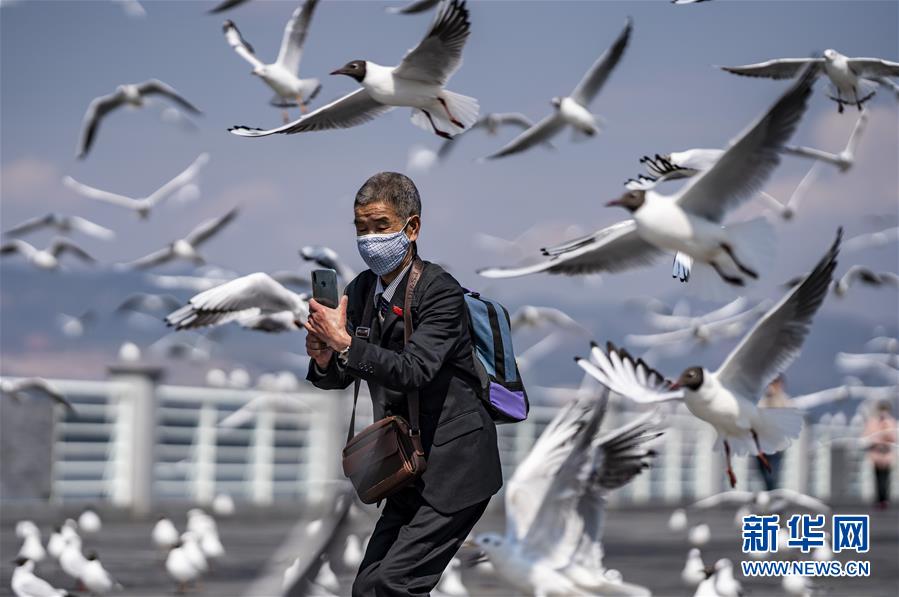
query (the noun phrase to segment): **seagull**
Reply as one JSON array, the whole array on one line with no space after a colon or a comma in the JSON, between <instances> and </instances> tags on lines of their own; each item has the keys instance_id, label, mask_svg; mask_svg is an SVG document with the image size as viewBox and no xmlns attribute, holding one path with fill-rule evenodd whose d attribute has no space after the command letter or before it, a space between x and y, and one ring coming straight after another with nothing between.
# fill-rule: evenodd
<instances>
[{"instance_id":1,"label":"seagull","mask_svg":"<svg viewBox=\"0 0 899 597\"><path fill-rule=\"evenodd\" d=\"M838 104L838 112L842 113L845 104L854 104L860 112L862 105L874 95L874 90L866 94L865 81L879 77L899 77L899 63L876 58L850 58L832 49L826 49L821 57L776 59L760 63L733 67L720 67L725 71L744 76L778 79L792 78L805 68L811 68L814 74L822 71L829 77L837 96L828 96Z\"/></svg>"},{"instance_id":2,"label":"seagull","mask_svg":"<svg viewBox=\"0 0 899 597\"><path fill-rule=\"evenodd\" d=\"M306 114L308 103L320 92L321 84L317 78L303 79L298 76L304 45L312 17L319 0L305 0L301 6L294 10L285 28L278 56L274 63L266 64L258 59L252 46L244 40L233 21L225 20L223 27L225 37L230 46L243 58L253 66L252 74L257 76L276 93L270 103L274 106L283 108L299 106L302 112ZM285 108L283 115L285 125L289 120L289 116Z\"/></svg>"},{"instance_id":3,"label":"seagull","mask_svg":"<svg viewBox=\"0 0 899 597\"><path fill-rule=\"evenodd\" d=\"M651 190L630 190L607 205L624 207L634 216L591 234L541 251L547 259L523 267L482 269L479 274L493 278L515 277L541 272L575 274L603 271L619 271L650 263L665 251L681 252L712 267L725 282L737 286L745 285L745 278L757 278L759 274L746 263L748 253L760 253L770 248L771 225L762 218L725 228L720 223L727 212L739 206L764 184L780 161L780 149L793 133L806 109L815 75L808 69L775 104L732 143L712 168L695 177L674 195L666 196Z\"/></svg>"},{"instance_id":4,"label":"seagull","mask_svg":"<svg viewBox=\"0 0 899 597\"><path fill-rule=\"evenodd\" d=\"M317 245L309 245L301 248L299 252L300 257L306 261L310 261L324 268L334 269L345 284L352 280L356 276L355 272L340 259L336 251L327 246Z\"/></svg>"},{"instance_id":5,"label":"seagull","mask_svg":"<svg viewBox=\"0 0 899 597\"><path fill-rule=\"evenodd\" d=\"M43 561L46 556L46 552L41 541L39 530L36 528L26 533L24 537L23 543L20 548L18 553L18 557L27 559L37 563Z\"/></svg>"},{"instance_id":6,"label":"seagull","mask_svg":"<svg viewBox=\"0 0 899 597\"><path fill-rule=\"evenodd\" d=\"M210 338L203 336L197 335L193 342L186 341L172 335L168 335L161 338L148 347L149 352L171 359L184 360L191 362L205 362L210 360L215 344Z\"/></svg>"},{"instance_id":7,"label":"seagull","mask_svg":"<svg viewBox=\"0 0 899 597\"><path fill-rule=\"evenodd\" d=\"M247 0L225 0L219 3L207 12L210 14L215 14L223 12L229 10L247 2Z\"/></svg>"},{"instance_id":8,"label":"seagull","mask_svg":"<svg viewBox=\"0 0 899 597\"><path fill-rule=\"evenodd\" d=\"M232 516L235 512L235 506L233 498L228 493L219 493L213 498L212 507L214 513L220 516L227 517Z\"/></svg>"},{"instance_id":9,"label":"seagull","mask_svg":"<svg viewBox=\"0 0 899 597\"><path fill-rule=\"evenodd\" d=\"M476 99L451 92L443 88L447 81L461 64L463 48L470 32L469 13L464 0L447 0L438 12L428 33L418 46L409 51L398 66L392 67L383 66L367 60L353 60L330 74L350 76L360 84L360 88L286 125L270 130L253 129L243 126L231 127L230 132L239 136L256 137L278 133L291 134L309 131L351 127L365 123L396 107L411 107L413 124L448 139L453 136L448 130L465 130L477 120L479 106Z\"/></svg>"},{"instance_id":10,"label":"seagull","mask_svg":"<svg viewBox=\"0 0 899 597\"><path fill-rule=\"evenodd\" d=\"M78 526L84 533L91 534L96 534L102 529L102 522L96 511L92 507L87 507L82 512L77 520Z\"/></svg>"},{"instance_id":11,"label":"seagull","mask_svg":"<svg viewBox=\"0 0 899 597\"><path fill-rule=\"evenodd\" d=\"M485 159L495 159L522 152L534 146L548 141L569 124L576 133L591 137L600 131L599 119L588 111L588 107L595 98L622 57L627 46L632 29L632 21L628 17L624 28L610 48L605 51L594 63L568 97L554 97L551 101L553 112L515 138L497 152Z\"/></svg>"},{"instance_id":12,"label":"seagull","mask_svg":"<svg viewBox=\"0 0 899 597\"><path fill-rule=\"evenodd\" d=\"M470 593L462 581L461 569L462 563L459 558L454 557L446 568L441 576L440 580L431 595L436 595L448 597L469 597Z\"/></svg>"},{"instance_id":13,"label":"seagull","mask_svg":"<svg viewBox=\"0 0 899 597\"><path fill-rule=\"evenodd\" d=\"M688 587L697 587L701 582L707 578L705 571L706 567L702 559L700 550L694 547L690 549L683 569L681 573L681 581Z\"/></svg>"},{"instance_id":14,"label":"seagull","mask_svg":"<svg viewBox=\"0 0 899 597\"><path fill-rule=\"evenodd\" d=\"M751 514L769 514L781 512L788 508L793 509L797 508L826 514L831 512L831 508L823 502L815 498L789 489L780 488L775 490L754 492L732 490L718 493L699 500L692 505L693 508L702 509L713 508L722 505L733 505L748 506Z\"/></svg>"},{"instance_id":15,"label":"seagull","mask_svg":"<svg viewBox=\"0 0 899 597\"><path fill-rule=\"evenodd\" d=\"M92 326L96 322L97 316L93 310L87 310L79 316L75 316L60 312L57 316L57 321L61 331L66 336L70 338L78 338L82 336L88 327Z\"/></svg>"},{"instance_id":16,"label":"seagull","mask_svg":"<svg viewBox=\"0 0 899 597\"><path fill-rule=\"evenodd\" d=\"M681 508L676 508L669 517L668 526L669 530L673 532L680 532L686 529L688 523L688 519L685 510Z\"/></svg>"},{"instance_id":17,"label":"seagull","mask_svg":"<svg viewBox=\"0 0 899 597\"><path fill-rule=\"evenodd\" d=\"M702 546L708 543L711 537L710 525L703 523L692 526L688 532L688 542L695 547Z\"/></svg>"},{"instance_id":18,"label":"seagull","mask_svg":"<svg viewBox=\"0 0 899 597\"><path fill-rule=\"evenodd\" d=\"M4 232L3 236L20 236L44 228L51 228L62 234L67 234L76 231L103 240L111 240L115 238L115 233L111 230L79 216L70 216L52 212L40 217L33 218L25 221Z\"/></svg>"},{"instance_id":19,"label":"seagull","mask_svg":"<svg viewBox=\"0 0 899 597\"><path fill-rule=\"evenodd\" d=\"M302 329L298 322L303 322L308 316L308 295L294 293L280 284L267 274L258 272L231 281L196 295L183 307L169 314L166 318L167 325L179 330L221 325L233 321L247 328L273 332Z\"/></svg>"},{"instance_id":20,"label":"seagull","mask_svg":"<svg viewBox=\"0 0 899 597\"><path fill-rule=\"evenodd\" d=\"M875 401L882 399L889 399L895 395L896 390L895 386L881 387L873 387L849 383L845 383L842 385L799 396L790 397L791 406L800 410L808 411L818 407L846 400Z\"/></svg>"},{"instance_id":21,"label":"seagull","mask_svg":"<svg viewBox=\"0 0 899 597\"><path fill-rule=\"evenodd\" d=\"M225 556L225 550L218 534L216 530L211 530L202 534L200 541L200 546L203 553L208 560L215 560Z\"/></svg>"},{"instance_id":22,"label":"seagull","mask_svg":"<svg viewBox=\"0 0 899 597\"><path fill-rule=\"evenodd\" d=\"M760 192L760 196L766 203L770 207L784 220L788 221L793 219L810 186L814 181L817 176L820 162L815 162L801 180L786 203L782 203L771 195L763 191Z\"/></svg>"},{"instance_id":23,"label":"seagull","mask_svg":"<svg viewBox=\"0 0 899 597\"><path fill-rule=\"evenodd\" d=\"M587 333L586 329L563 311L557 308L528 305L523 305L510 316L510 325L513 332L528 328L537 328L547 325L565 330Z\"/></svg>"},{"instance_id":24,"label":"seagull","mask_svg":"<svg viewBox=\"0 0 899 597\"><path fill-rule=\"evenodd\" d=\"M62 534L61 527L55 527L48 540L46 551L55 559L59 559L65 547L66 542Z\"/></svg>"},{"instance_id":25,"label":"seagull","mask_svg":"<svg viewBox=\"0 0 899 597\"><path fill-rule=\"evenodd\" d=\"M122 590L122 585L113 579L102 565L96 552L89 553L81 576L81 580L87 589L94 595L103 595L114 589L118 590Z\"/></svg>"},{"instance_id":26,"label":"seagull","mask_svg":"<svg viewBox=\"0 0 899 597\"><path fill-rule=\"evenodd\" d=\"M6 378L0 378L0 394L9 397L17 402L21 402L23 398L33 393L37 393L42 394L57 403L62 405L70 411L74 412L74 408L70 402L64 397L60 391L47 381L41 378L32 377L13 380Z\"/></svg>"},{"instance_id":27,"label":"seagull","mask_svg":"<svg viewBox=\"0 0 899 597\"><path fill-rule=\"evenodd\" d=\"M148 314L155 314L163 311L167 312L179 307L182 303L172 295L163 294L135 293L129 296L116 307L116 312L122 314L130 312L134 312Z\"/></svg>"},{"instance_id":28,"label":"seagull","mask_svg":"<svg viewBox=\"0 0 899 597\"><path fill-rule=\"evenodd\" d=\"M609 343L607 355L595 343L591 352L592 360L576 357L577 364L613 391L639 403L656 403L681 399L692 414L713 426L718 434L715 449L725 448L726 470L732 488L737 484L731 464L731 453L744 454L754 452L765 467L770 468L765 455L783 450L800 433L803 421L801 411L785 408L770 409L757 407L757 403L768 383L787 368L798 355L810 328L813 317L823 302L835 268L842 232L841 228L831 248L800 284L791 290L760 319L715 372L697 365L687 368L673 385L641 359L635 362L629 354Z\"/></svg>"},{"instance_id":29,"label":"seagull","mask_svg":"<svg viewBox=\"0 0 899 597\"><path fill-rule=\"evenodd\" d=\"M186 556L192 567L200 573L204 573L208 571L208 562L200 546L198 534L192 531L187 531L181 534L180 542Z\"/></svg>"},{"instance_id":30,"label":"seagull","mask_svg":"<svg viewBox=\"0 0 899 597\"><path fill-rule=\"evenodd\" d=\"M562 408L542 433L525 459L520 463L506 489L506 535L491 532L478 535L474 541L492 562L498 575L513 587L527 594L545 595L556 594L576 595L589 594L649 594L648 590L619 581L613 582L603 573L601 540L605 511L605 494L626 484L649 465L654 453L646 444L661 435L652 411L619 428L603 433L599 429L608 405L608 390L599 399L591 398L571 402Z\"/></svg>"},{"instance_id":31,"label":"seagull","mask_svg":"<svg viewBox=\"0 0 899 597\"><path fill-rule=\"evenodd\" d=\"M348 570L357 570L363 558L364 553L362 549L362 543L358 534L350 533L346 539L342 555L342 562L344 567ZM459 561L455 558L457 562Z\"/></svg>"},{"instance_id":32,"label":"seagull","mask_svg":"<svg viewBox=\"0 0 899 597\"><path fill-rule=\"evenodd\" d=\"M258 412L274 410L278 412L308 412L308 406L298 401L295 396L281 396L265 394L253 398L233 412L224 417L217 426L223 429L236 429L255 419Z\"/></svg>"},{"instance_id":33,"label":"seagull","mask_svg":"<svg viewBox=\"0 0 899 597\"><path fill-rule=\"evenodd\" d=\"M894 353L899 353L899 338L895 338L884 336L877 336L866 342L865 349L869 351L880 351Z\"/></svg>"},{"instance_id":34,"label":"seagull","mask_svg":"<svg viewBox=\"0 0 899 597\"><path fill-rule=\"evenodd\" d=\"M825 162L836 166L842 172L846 172L854 165L858 143L866 127L868 116L867 112L861 112L852 131L845 147L841 152L834 154L814 148L802 146L786 145L783 149L784 153L813 159L819 162Z\"/></svg>"},{"instance_id":35,"label":"seagull","mask_svg":"<svg viewBox=\"0 0 899 597\"><path fill-rule=\"evenodd\" d=\"M111 0L114 2L120 4L123 10L127 16L134 19L143 18L146 16L146 12L140 1L136 0Z\"/></svg>"},{"instance_id":36,"label":"seagull","mask_svg":"<svg viewBox=\"0 0 899 597\"><path fill-rule=\"evenodd\" d=\"M440 0L413 0L407 4L400 7L387 7L386 12L394 14L415 14L427 11L439 4Z\"/></svg>"},{"instance_id":37,"label":"seagull","mask_svg":"<svg viewBox=\"0 0 899 597\"><path fill-rule=\"evenodd\" d=\"M14 239L3 244L0 248L0 255L21 254L30 264L39 269L46 270L56 270L60 268L59 256L69 253L77 257L82 261L88 263L95 263L95 259L78 245L66 238L54 238L46 249L37 249L32 245L20 239Z\"/></svg>"},{"instance_id":38,"label":"seagull","mask_svg":"<svg viewBox=\"0 0 899 597\"><path fill-rule=\"evenodd\" d=\"M11 580L11 587L14 594L18 597L64 597L70 594L66 590L54 588L50 583L34 574L34 570L35 562L23 557L18 557L14 562L15 566Z\"/></svg>"},{"instance_id":39,"label":"seagull","mask_svg":"<svg viewBox=\"0 0 899 597\"><path fill-rule=\"evenodd\" d=\"M873 287L888 286L895 288L899 288L899 274L892 272L887 272L877 273L866 267L858 265L853 265L835 284L833 288L835 294L839 297L844 297L852 285L858 283Z\"/></svg>"},{"instance_id":40,"label":"seagull","mask_svg":"<svg viewBox=\"0 0 899 597\"><path fill-rule=\"evenodd\" d=\"M313 583L323 588L332 594L336 594L340 588L340 584L336 575L333 571L327 558L323 554L322 558L322 562L314 579Z\"/></svg>"},{"instance_id":41,"label":"seagull","mask_svg":"<svg viewBox=\"0 0 899 597\"><path fill-rule=\"evenodd\" d=\"M143 107L148 97L160 95L169 99L182 108L196 115L201 113L199 109L189 102L174 89L162 81L154 79L136 84L126 84L118 86L115 92L108 95L97 97L91 102L85 114L83 122L82 133L76 152L76 157L82 160L86 157L94 142L100 122L111 112L124 105L135 107Z\"/></svg>"},{"instance_id":42,"label":"seagull","mask_svg":"<svg viewBox=\"0 0 899 597\"><path fill-rule=\"evenodd\" d=\"M67 575L76 580L79 584L83 583L82 576L88 560L84 556L81 551L82 541L78 534L73 534L66 539L66 545L59 559L60 566Z\"/></svg>"},{"instance_id":43,"label":"seagull","mask_svg":"<svg viewBox=\"0 0 899 597\"><path fill-rule=\"evenodd\" d=\"M209 160L209 154L203 153L195 159L193 163L182 172L146 197L134 198L98 189L81 183L69 176L63 177L63 183L77 193L88 198L101 201L133 210L140 218L144 219L148 217L151 210L159 203L179 190L194 181L202 168Z\"/></svg>"},{"instance_id":44,"label":"seagull","mask_svg":"<svg viewBox=\"0 0 899 597\"><path fill-rule=\"evenodd\" d=\"M717 561L714 569L715 571L713 576L715 593L720 597L743 597L743 592L742 587L740 582L736 580L733 574L733 564L729 559L723 558Z\"/></svg>"},{"instance_id":45,"label":"seagull","mask_svg":"<svg viewBox=\"0 0 899 597\"><path fill-rule=\"evenodd\" d=\"M494 136L498 134L500 128L505 127L514 128L520 130L527 130L534 126L534 122L521 113L488 113L472 125L466 133L483 128L489 136ZM453 139L444 141L436 155L439 160L445 160L449 155L458 142L460 135ZM550 148L554 148L551 143L547 142L543 144Z\"/></svg>"},{"instance_id":46,"label":"seagull","mask_svg":"<svg viewBox=\"0 0 899 597\"><path fill-rule=\"evenodd\" d=\"M198 252L198 248L234 220L238 213L236 206L224 215L206 220L197 226L183 238L173 241L166 247L131 262L125 263L121 267L133 269L146 269L178 259L191 260L194 264L201 265L206 261Z\"/></svg>"},{"instance_id":47,"label":"seagull","mask_svg":"<svg viewBox=\"0 0 899 597\"><path fill-rule=\"evenodd\" d=\"M879 248L891 243L899 242L899 227L892 227L877 232L862 234L854 237L847 240L844 246L844 251L849 252L849 251L864 250L871 248Z\"/></svg>"},{"instance_id":48,"label":"seagull","mask_svg":"<svg viewBox=\"0 0 899 597\"><path fill-rule=\"evenodd\" d=\"M167 516L160 515L151 533L152 539L157 548L164 552L175 548L180 541L178 532L173 522Z\"/></svg>"},{"instance_id":49,"label":"seagull","mask_svg":"<svg viewBox=\"0 0 899 597\"><path fill-rule=\"evenodd\" d=\"M878 373L891 383L899 385L899 356L894 353L866 353L858 354L839 352L835 358L835 363L838 369L845 373Z\"/></svg>"},{"instance_id":50,"label":"seagull","mask_svg":"<svg viewBox=\"0 0 899 597\"><path fill-rule=\"evenodd\" d=\"M187 548L185 544L179 540L169 552L165 561L165 567L167 572L172 579L176 581L178 585L177 592L182 593L186 592L186 584L197 581L200 575L200 570L196 567L188 554Z\"/></svg>"}]
</instances>

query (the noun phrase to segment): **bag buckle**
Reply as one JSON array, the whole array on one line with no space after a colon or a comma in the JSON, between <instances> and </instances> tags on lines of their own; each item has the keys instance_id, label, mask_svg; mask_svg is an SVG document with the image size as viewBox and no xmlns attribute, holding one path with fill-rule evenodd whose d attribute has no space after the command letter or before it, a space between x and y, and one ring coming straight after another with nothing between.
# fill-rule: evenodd
<instances>
[{"instance_id":1,"label":"bag buckle","mask_svg":"<svg viewBox=\"0 0 899 597\"><path fill-rule=\"evenodd\" d=\"M409 432L410 437L413 437L420 436L420 429L414 428L416 429L411 428L410 427Z\"/></svg>"}]
</instances>

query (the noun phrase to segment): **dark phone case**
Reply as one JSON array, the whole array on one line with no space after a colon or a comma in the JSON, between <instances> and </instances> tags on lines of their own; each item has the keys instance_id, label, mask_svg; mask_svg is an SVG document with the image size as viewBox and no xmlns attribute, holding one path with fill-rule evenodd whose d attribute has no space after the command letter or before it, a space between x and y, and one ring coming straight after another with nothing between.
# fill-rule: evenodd
<instances>
[{"instance_id":1,"label":"dark phone case","mask_svg":"<svg viewBox=\"0 0 899 597\"><path fill-rule=\"evenodd\" d=\"M318 269L312 271L313 298L319 303L331 308L336 308L339 302L339 294L337 286L337 280L336 271L332 269Z\"/></svg>"}]
</instances>

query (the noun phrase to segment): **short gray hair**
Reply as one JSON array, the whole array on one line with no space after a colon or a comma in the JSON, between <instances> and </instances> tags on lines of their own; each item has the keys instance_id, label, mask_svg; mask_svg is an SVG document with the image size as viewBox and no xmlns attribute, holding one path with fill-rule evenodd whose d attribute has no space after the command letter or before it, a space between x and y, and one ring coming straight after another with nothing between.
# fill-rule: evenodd
<instances>
[{"instance_id":1,"label":"short gray hair","mask_svg":"<svg viewBox=\"0 0 899 597\"><path fill-rule=\"evenodd\" d=\"M354 207L362 206L370 203L383 202L388 204L392 207L399 217L405 220L412 216L421 214L421 203L419 193L413 181L405 175L395 172L380 172L370 177L358 191L355 198Z\"/></svg>"}]
</instances>

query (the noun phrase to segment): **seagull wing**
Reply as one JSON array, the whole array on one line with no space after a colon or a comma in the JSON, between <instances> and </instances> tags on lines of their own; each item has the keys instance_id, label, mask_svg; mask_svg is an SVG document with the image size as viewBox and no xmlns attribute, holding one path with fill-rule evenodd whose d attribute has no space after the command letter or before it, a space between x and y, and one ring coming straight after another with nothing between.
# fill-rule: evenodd
<instances>
[{"instance_id":1,"label":"seagull wing","mask_svg":"<svg viewBox=\"0 0 899 597\"><path fill-rule=\"evenodd\" d=\"M759 399L764 389L776 375L786 369L798 355L810 328L812 319L826 297L837 261L842 234L841 228L831 248L802 282L787 293L753 328L730 354L714 375L722 385L748 399Z\"/></svg>"},{"instance_id":2,"label":"seagull wing","mask_svg":"<svg viewBox=\"0 0 899 597\"><path fill-rule=\"evenodd\" d=\"M539 122L523 132L494 154L489 155L484 159L495 159L519 153L539 144L547 142L561 130L565 126L565 122L558 112L554 111Z\"/></svg>"},{"instance_id":3,"label":"seagull wing","mask_svg":"<svg viewBox=\"0 0 899 597\"><path fill-rule=\"evenodd\" d=\"M677 194L676 201L687 211L720 223L726 212L753 196L767 180L780 161L782 147L792 135L806 109L816 74L813 68L807 68L795 82L765 114L743 132L727 149L711 168L693 178L684 189Z\"/></svg>"},{"instance_id":4,"label":"seagull wing","mask_svg":"<svg viewBox=\"0 0 899 597\"><path fill-rule=\"evenodd\" d=\"M19 239L14 239L3 244L0 248L0 255L7 255L17 253L23 254L22 255L27 258L31 258L38 250L27 242Z\"/></svg>"},{"instance_id":5,"label":"seagull wing","mask_svg":"<svg viewBox=\"0 0 899 597\"><path fill-rule=\"evenodd\" d=\"M115 238L115 232L107 228L97 224L85 218L78 216L69 216L68 221L71 228L87 235L106 240L110 240Z\"/></svg>"},{"instance_id":6,"label":"seagull wing","mask_svg":"<svg viewBox=\"0 0 899 597\"><path fill-rule=\"evenodd\" d=\"M805 67L812 64L814 73L824 65L824 58L789 58L787 59L776 59L754 64L731 67L720 67L725 71L744 76L771 78L774 79L782 79L793 78Z\"/></svg>"},{"instance_id":7,"label":"seagull wing","mask_svg":"<svg viewBox=\"0 0 899 597\"><path fill-rule=\"evenodd\" d=\"M155 205L178 189L193 181L197 176L202 167L209 161L209 153L202 153L183 171L160 187L150 195L147 199L151 206Z\"/></svg>"},{"instance_id":8,"label":"seagull wing","mask_svg":"<svg viewBox=\"0 0 899 597\"><path fill-rule=\"evenodd\" d=\"M899 227L895 227L876 232L859 235L848 240L844 245L844 251L852 251L866 249L872 247L879 247L890 242L899 241Z\"/></svg>"},{"instance_id":9,"label":"seagull wing","mask_svg":"<svg viewBox=\"0 0 899 597\"><path fill-rule=\"evenodd\" d=\"M298 74L304 45L312 17L319 0L306 0L302 5L294 11L285 28L281 46L276 62L292 74Z\"/></svg>"},{"instance_id":10,"label":"seagull wing","mask_svg":"<svg viewBox=\"0 0 899 597\"><path fill-rule=\"evenodd\" d=\"M632 20L628 18L623 29L615 41L596 61L571 93L571 98L584 107L588 106L596 96L621 58L627 46L632 29Z\"/></svg>"},{"instance_id":11,"label":"seagull wing","mask_svg":"<svg viewBox=\"0 0 899 597\"><path fill-rule=\"evenodd\" d=\"M451 139L444 141L437 153L439 159L445 159L449 154L455 145L458 138L463 135L474 129L484 128L489 120L493 120L496 123L502 126L510 126L525 130L533 126L534 122L521 113L493 113L482 117L464 132L457 135Z\"/></svg>"},{"instance_id":12,"label":"seagull wing","mask_svg":"<svg viewBox=\"0 0 899 597\"><path fill-rule=\"evenodd\" d=\"M715 494L699 500L695 502L691 507L701 509L716 507L723 504L736 504L741 505L750 503L755 500L755 494L748 491L730 490Z\"/></svg>"},{"instance_id":13,"label":"seagull wing","mask_svg":"<svg viewBox=\"0 0 899 597\"><path fill-rule=\"evenodd\" d=\"M875 58L849 58L848 63L850 68L856 75L864 77L899 77L899 63Z\"/></svg>"},{"instance_id":14,"label":"seagull wing","mask_svg":"<svg viewBox=\"0 0 899 597\"><path fill-rule=\"evenodd\" d=\"M153 79L137 85L138 90L142 96L151 95L161 95L166 97L173 101L182 108L194 114L201 114L201 111L180 94L172 87L157 79Z\"/></svg>"},{"instance_id":15,"label":"seagull wing","mask_svg":"<svg viewBox=\"0 0 899 597\"><path fill-rule=\"evenodd\" d=\"M429 10L440 2L440 0L414 0L401 7L389 7L386 9L389 13L398 14L417 14Z\"/></svg>"},{"instance_id":16,"label":"seagull wing","mask_svg":"<svg viewBox=\"0 0 899 597\"><path fill-rule=\"evenodd\" d=\"M635 402L648 404L683 399L685 394L680 390L671 390L671 383L641 359L635 361L626 350L618 348L610 342L607 345L608 355L598 345L593 344L591 351L591 359L576 357L575 360L580 367L595 379L613 391Z\"/></svg>"},{"instance_id":17,"label":"seagull wing","mask_svg":"<svg viewBox=\"0 0 899 597\"><path fill-rule=\"evenodd\" d=\"M470 33L469 13L464 0L447 0L436 15L429 31L419 44L408 52L393 73L397 77L443 86L461 64L463 48Z\"/></svg>"},{"instance_id":18,"label":"seagull wing","mask_svg":"<svg viewBox=\"0 0 899 597\"><path fill-rule=\"evenodd\" d=\"M100 122L107 114L121 106L125 101L125 96L123 92L117 91L115 93L95 98L89 105L83 120L82 131L76 154L79 159L83 159L90 150L95 139Z\"/></svg>"},{"instance_id":19,"label":"seagull wing","mask_svg":"<svg viewBox=\"0 0 899 597\"><path fill-rule=\"evenodd\" d=\"M223 25L223 31L227 42L235 51L240 56L255 68L261 68L265 66L263 62L256 57L254 47L244 39L234 22L227 19Z\"/></svg>"},{"instance_id":20,"label":"seagull wing","mask_svg":"<svg viewBox=\"0 0 899 597\"><path fill-rule=\"evenodd\" d=\"M274 313L288 311L301 316L309 311L305 296L294 293L277 282L268 275L260 272L241 277L198 294L191 298L187 305L169 314L166 318L167 325L180 329L217 325L231 321L251 310L255 310L259 313Z\"/></svg>"},{"instance_id":21,"label":"seagull wing","mask_svg":"<svg viewBox=\"0 0 899 597\"><path fill-rule=\"evenodd\" d=\"M175 258L175 254L171 245L135 260L124 264L124 267L134 269L147 269L167 262Z\"/></svg>"},{"instance_id":22,"label":"seagull wing","mask_svg":"<svg viewBox=\"0 0 899 597\"><path fill-rule=\"evenodd\" d=\"M790 406L801 410L809 410L825 404L829 404L846 399L851 398L852 395L848 386L843 385L800 396L791 397L790 402Z\"/></svg>"},{"instance_id":23,"label":"seagull wing","mask_svg":"<svg viewBox=\"0 0 899 597\"><path fill-rule=\"evenodd\" d=\"M153 311L161 309L169 310L177 308L181 306L181 301L169 294L161 294L157 295L144 293L136 293L129 296L116 307L116 312L131 311L143 312L148 310ZM151 304L156 302L156 305Z\"/></svg>"},{"instance_id":24,"label":"seagull wing","mask_svg":"<svg viewBox=\"0 0 899 597\"><path fill-rule=\"evenodd\" d=\"M248 0L224 0L208 11L211 14L220 13L228 10L246 2Z\"/></svg>"},{"instance_id":25,"label":"seagull wing","mask_svg":"<svg viewBox=\"0 0 899 597\"><path fill-rule=\"evenodd\" d=\"M217 233L233 220L237 215L239 210L235 207L222 216L210 219L202 223L192 230L185 238L186 241L196 248Z\"/></svg>"},{"instance_id":26,"label":"seagull wing","mask_svg":"<svg viewBox=\"0 0 899 597\"><path fill-rule=\"evenodd\" d=\"M63 177L63 183L72 190L81 195L88 198L101 201L130 209L135 209L143 201L118 194L99 189L79 182L69 176Z\"/></svg>"},{"instance_id":27,"label":"seagull wing","mask_svg":"<svg viewBox=\"0 0 899 597\"><path fill-rule=\"evenodd\" d=\"M478 274L491 278L504 278L521 276L540 272L559 273L570 275L592 273L604 271L614 272L649 264L662 252L642 239L637 233L634 220L627 220L603 229L595 233L556 247L544 249L544 254L549 258L535 264L511 268L488 268L480 270Z\"/></svg>"},{"instance_id":28,"label":"seagull wing","mask_svg":"<svg viewBox=\"0 0 899 597\"><path fill-rule=\"evenodd\" d=\"M83 261L91 263L97 261L93 257L75 243L65 238L58 238L53 240L50 247L50 251L56 258L64 253L71 253Z\"/></svg>"},{"instance_id":29,"label":"seagull wing","mask_svg":"<svg viewBox=\"0 0 899 597\"><path fill-rule=\"evenodd\" d=\"M46 215L29 219L11 228L3 233L6 236L14 236L23 235L41 228L54 225L55 219L54 214L51 213Z\"/></svg>"},{"instance_id":30,"label":"seagull wing","mask_svg":"<svg viewBox=\"0 0 899 597\"><path fill-rule=\"evenodd\" d=\"M798 507L813 511L825 513L829 513L832 509L827 504L811 496L788 489L784 488L778 488L768 492L771 498L776 499L784 500Z\"/></svg>"},{"instance_id":31,"label":"seagull wing","mask_svg":"<svg viewBox=\"0 0 899 597\"><path fill-rule=\"evenodd\" d=\"M373 99L364 88L360 88L332 102L313 111L297 120L277 128L267 130L255 129L244 126L235 126L228 130L237 136L251 137L267 136L273 134L293 134L303 132L347 128L363 124L391 110L393 107L382 104Z\"/></svg>"}]
</instances>

